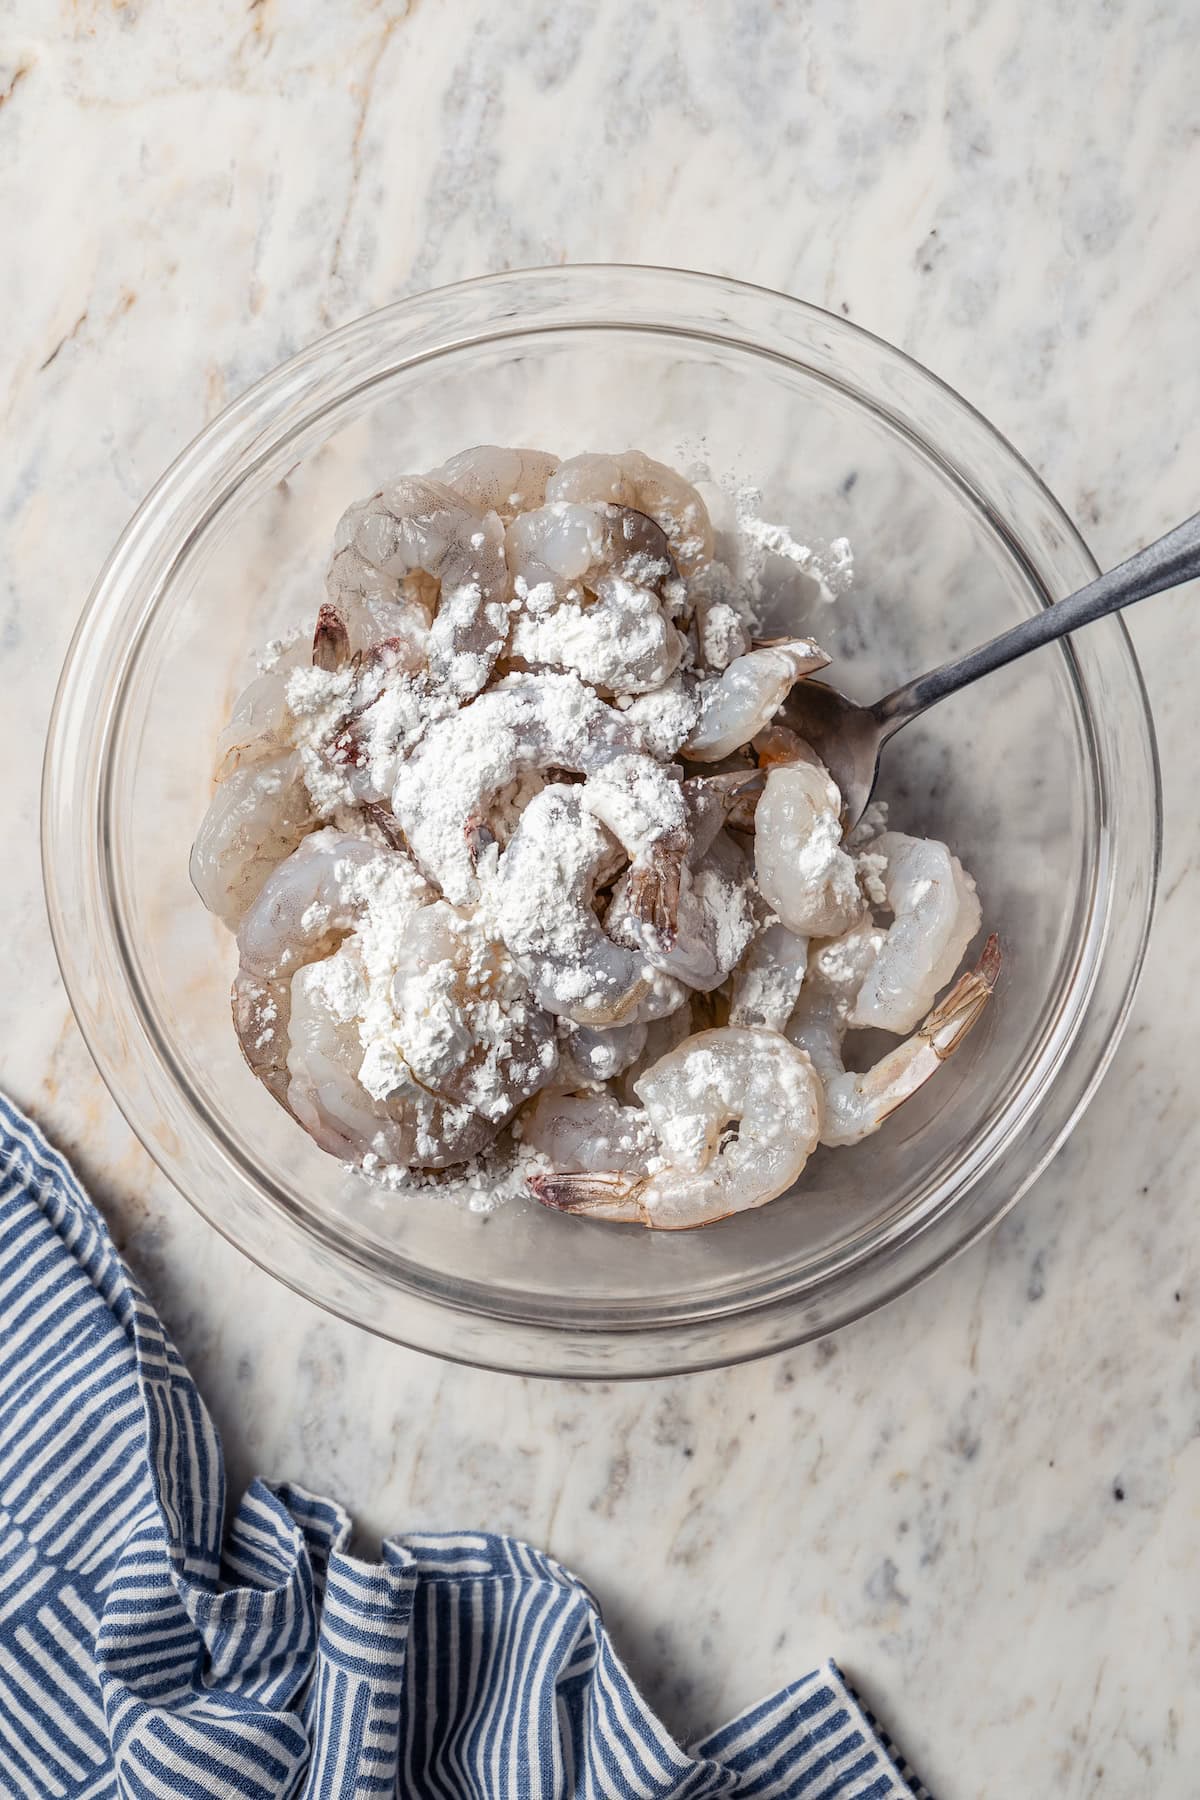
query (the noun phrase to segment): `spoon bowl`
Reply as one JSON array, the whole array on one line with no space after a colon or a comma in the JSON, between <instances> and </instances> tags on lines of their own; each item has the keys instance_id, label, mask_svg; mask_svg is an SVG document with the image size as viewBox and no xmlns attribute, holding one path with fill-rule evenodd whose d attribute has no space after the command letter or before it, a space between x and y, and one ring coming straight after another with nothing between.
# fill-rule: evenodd
<instances>
[{"instance_id":1,"label":"spoon bowl","mask_svg":"<svg viewBox=\"0 0 1200 1800\"><path fill-rule=\"evenodd\" d=\"M849 833L860 821L876 784L883 744L890 733L882 732L873 710L853 701L824 681L807 677L797 681L779 714L784 723L812 748L823 763L842 796L844 830Z\"/></svg>"},{"instance_id":2,"label":"spoon bowl","mask_svg":"<svg viewBox=\"0 0 1200 1800\"><path fill-rule=\"evenodd\" d=\"M804 676L795 684L781 712L784 722L815 750L842 794L844 831L849 832L859 822L872 796L884 744L903 726L941 700L1040 647L1139 600L1200 577L1200 514L1196 514L1078 591L1026 619L965 655L914 679L867 707L854 702L824 682Z\"/></svg>"}]
</instances>

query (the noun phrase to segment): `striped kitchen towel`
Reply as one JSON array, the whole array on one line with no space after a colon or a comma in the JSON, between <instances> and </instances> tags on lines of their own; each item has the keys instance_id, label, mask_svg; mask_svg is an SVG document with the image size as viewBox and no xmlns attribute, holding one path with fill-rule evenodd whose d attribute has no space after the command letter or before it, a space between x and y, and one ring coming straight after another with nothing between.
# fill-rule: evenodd
<instances>
[{"instance_id":1,"label":"striped kitchen towel","mask_svg":"<svg viewBox=\"0 0 1200 1800\"><path fill-rule=\"evenodd\" d=\"M215 1429L181 1359L68 1166L27 1119L0 1098L0 1795L178 1800L401 1796L408 1800L685 1799L724 1795L835 1800L913 1800L925 1795L832 1663L784 1688L690 1749L680 1748L646 1706L617 1658L588 1589L549 1557L512 1538L474 1532L389 1538L377 1564L348 1553L349 1519L339 1506L294 1486L255 1482L226 1523L223 1463Z\"/></svg>"}]
</instances>

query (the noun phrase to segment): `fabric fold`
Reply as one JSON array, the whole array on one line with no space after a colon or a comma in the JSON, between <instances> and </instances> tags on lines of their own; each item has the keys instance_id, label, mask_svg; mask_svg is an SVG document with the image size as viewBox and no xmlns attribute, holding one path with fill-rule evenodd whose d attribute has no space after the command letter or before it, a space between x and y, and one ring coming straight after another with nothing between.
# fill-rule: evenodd
<instances>
[{"instance_id":1,"label":"fabric fold","mask_svg":"<svg viewBox=\"0 0 1200 1800\"><path fill-rule=\"evenodd\" d=\"M591 1592L555 1560L519 1540L481 1532L396 1534L384 1541L378 1563L350 1554L351 1523L343 1508L290 1483L253 1482L227 1520L223 1463L217 1432L181 1358L68 1166L18 1110L0 1098L0 1795L180 1800L347 1800L400 1794L411 1800L701 1800L727 1795L816 1800L928 1800L831 1663L766 1699L690 1750L679 1745L643 1701L615 1651Z\"/></svg>"}]
</instances>

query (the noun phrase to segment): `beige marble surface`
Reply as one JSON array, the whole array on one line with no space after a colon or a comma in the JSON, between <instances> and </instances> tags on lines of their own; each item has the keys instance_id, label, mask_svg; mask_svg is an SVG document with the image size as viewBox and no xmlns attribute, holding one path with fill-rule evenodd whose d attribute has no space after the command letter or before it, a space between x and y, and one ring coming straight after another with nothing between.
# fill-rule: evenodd
<instances>
[{"instance_id":1,"label":"beige marble surface","mask_svg":"<svg viewBox=\"0 0 1200 1800\"><path fill-rule=\"evenodd\" d=\"M74 1029L47 939L36 856L38 760L56 674L86 589L130 510L176 450L243 385L324 330L396 295L490 269L564 259L657 260L741 275L828 305L896 341L968 395L1031 458L1108 562L1196 507L1200 126L1195 10L1185 1L956 0L901 9L882 0L556 0L391 1L199 0L192 6L11 0L0 18L0 442L0 809L6 856L0 1081L72 1153L183 1347L222 1428L234 1477L285 1473L347 1502L367 1544L385 1528L476 1523L526 1534L575 1567L601 1594L620 1646L671 1726L689 1734L832 1652L861 1683L941 1797L1194 1795L1200 1667L1200 1249L1195 1006L1197 667L1191 593L1150 603L1130 620L1159 723L1168 805L1163 901L1135 1020L1102 1091L1065 1153L1000 1230L918 1292L831 1341L754 1367L631 1388L558 1386L448 1368L361 1335L282 1291L216 1237L156 1174L109 1102Z\"/></svg>"}]
</instances>

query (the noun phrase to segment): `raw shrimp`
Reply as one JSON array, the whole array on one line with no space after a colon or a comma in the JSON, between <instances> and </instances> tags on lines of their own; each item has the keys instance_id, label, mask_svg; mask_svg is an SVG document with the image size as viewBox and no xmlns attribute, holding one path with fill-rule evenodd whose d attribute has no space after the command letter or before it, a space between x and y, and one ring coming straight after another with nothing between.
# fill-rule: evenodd
<instances>
[{"instance_id":1,"label":"raw shrimp","mask_svg":"<svg viewBox=\"0 0 1200 1800\"><path fill-rule=\"evenodd\" d=\"M684 754L693 761L716 762L747 744L769 724L784 698L799 678L827 666L830 658L809 640L795 639L759 647L734 660L718 675L708 678L701 683L702 706L699 721L684 745Z\"/></svg>"},{"instance_id":2,"label":"raw shrimp","mask_svg":"<svg viewBox=\"0 0 1200 1800\"><path fill-rule=\"evenodd\" d=\"M586 804L586 789L553 783L531 799L500 862L488 895L499 931L520 964L542 1006L581 1025L607 1026L644 1016L642 1008L664 1005L655 991L654 973L642 948L619 945L605 932L592 906L598 877L611 855L611 839Z\"/></svg>"},{"instance_id":3,"label":"raw shrimp","mask_svg":"<svg viewBox=\"0 0 1200 1800\"><path fill-rule=\"evenodd\" d=\"M293 721L287 698L288 683L294 670L309 665L311 660L308 643L302 639L284 648L274 662L247 685L235 702L227 722L217 738L215 779L220 783L237 769L285 752L292 744Z\"/></svg>"},{"instance_id":4,"label":"raw shrimp","mask_svg":"<svg viewBox=\"0 0 1200 1800\"><path fill-rule=\"evenodd\" d=\"M361 1068L362 1084L379 1097L410 1081L449 1104L465 1106L497 1128L553 1075L558 1056L553 1019L534 1000L501 940L479 919L439 900L414 912L396 943L389 1017L371 1018L367 1035L371 1041Z\"/></svg>"},{"instance_id":5,"label":"raw shrimp","mask_svg":"<svg viewBox=\"0 0 1200 1800\"><path fill-rule=\"evenodd\" d=\"M808 962L808 937L794 933L776 919L762 927L734 972L729 1019L731 1026L758 1027L781 1031L786 1027L800 994Z\"/></svg>"},{"instance_id":6,"label":"raw shrimp","mask_svg":"<svg viewBox=\"0 0 1200 1800\"><path fill-rule=\"evenodd\" d=\"M546 501L609 503L633 507L654 519L667 535L679 572L685 577L713 558L713 533L707 510L695 488L674 470L633 449L617 455L586 453L563 461L546 484Z\"/></svg>"},{"instance_id":7,"label":"raw shrimp","mask_svg":"<svg viewBox=\"0 0 1200 1800\"><path fill-rule=\"evenodd\" d=\"M238 925L237 938L241 966L252 974L274 980L328 953L358 922L372 891L387 880L390 904L414 908L433 898L407 854L332 828L323 828L306 837L299 847L273 870Z\"/></svg>"},{"instance_id":8,"label":"raw shrimp","mask_svg":"<svg viewBox=\"0 0 1200 1800\"><path fill-rule=\"evenodd\" d=\"M869 845L873 854L887 858L882 878L888 905L895 917L882 948L859 991L849 1023L856 1027L878 1027L900 1034L911 1031L954 972L981 923L981 911L974 882L943 843L886 831Z\"/></svg>"},{"instance_id":9,"label":"raw shrimp","mask_svg":"<svg viewBox=\"0 0 1200 1800\"><path fill-rule=\"evenodd\" d=\"M682 658L685 642L669 617L664 587L676 574L666 537L654 520L628 507L557 502L520 515L509 526L506 539L508 563L515 585L514 619L509 649L511 657L532 668L571 669L592 685L608 693L636 694L658 689L674 673Z\"/></svg>"},{"instance_id":10,"label":"raw shrimp","mask_svg":"<svg viewBox=\"0 0 1200 1800\"><path fill-rule=\"evenodd\" d=\"M747 594L724 563L718 561L705 564L694 571L685 583L685 610L690 615L688 629L694 667L707 673L719 672L752 649L751 612Z\"/></svg>"},{"instance_id":11,"label":"raw shrimp","mask_svg":"<svg viewBox=\"0 0 1200 1800\"><path fill-rule=\"evenodd\" d=\"M239 968L231 991L235 1032L250 1070L287 1106L292 974L298 967L329 956L357 923L371 896L385 896L393 919L425 903L432 897L407 855L330 828L313 833L271 871L238 925Z\"/></svg>"},{"instance_id":12,"label":"raw shrimp","mask_svg":"<svg viewBox=\"0 0 1200 1800\"><path fill-rule=\"evenodd\" d=\"M556 1085L573 1087L612 1080L621 1075L634 1065L642 1054L647 1040L648 1024L636 1019L628 1023L605 1027L569 1025L563 1040Z\"/></svg>"},{"instance_id":13,"label":"raw shrimp","mask_svg":"<svg viewBox=\"0 0 1200 1800\"><path fill-rule=\"evenodd\" d=\"M232 984L231 1005L235 1034L248 1067L281 1105L290 1110L287 1093L290 1078L287 1066L291 1013L290 978L267 980L239 969Z\"/></svg>"},{"instance_id":14,"label":"raw shrimp","mask_svg":"<svg viewBox=\"0 0 1200 1800\"><path fill-rule=\"evenodd\" d=\"M609 1090L580 1094L547 1089L520 1117L519 1128L522 1145L545 1156L556 1171L606 1173L617 1169L632 1174L648 1174L658 1154L657 1140L647 1114L636 1106L622 1104Z\"/></svg>"},{"instance_id":15,"label":"raw shrimp","mask_svg":"<svg viewBox=\"0 0 1200 1800\"><path fill-rule=\"evenodd\" d=\"M277 871L244 935L243 960L234 988L234 1020L250 1068L327 1149L426 1167L441 1167L478 1153L520 1105L553 1074L557 1058L553 1021L531 1001L502 944L472 919L439 901L422 904L428 893L406 858L334 832L321 832L307 855L299 854ZM384 940L361 917L371 887L378 897L386 883Z\"/></svg>"},{"instance_id":16,"label":"raw shrimp","mask_svg":"<svg viewBox=\"0 0 1200 1800\"><path fill-rule=\"evenodd\" d=\"M351 662L310 681L297 672L289 683L288 699L296 722L294 727L307 755L336 776L345 789L345 799L376 807L389 798L395 771L406 752L432 720L456 710L459 700L445 691L430 691L422 669L415 672L405 643L389 638L356 653Z\"/></svg>"},{"instance_id":17,"label":"raw shrimp","mask_svg":"<svg viewBox=\"0 0 1200 1800\"><path fill-rule=\"evenodd\" d=\"M640 1223L656 1229L689 1229L769 1202L796 1182L819 1138L823 1108L821 1087L808 1056L777 1032L728 1028L694 1035L654 1064L634 1086L658 1141L659 1156L648 1169L631 1120L625 1132L635 1147L613 1167L531 1175L528 1186L540 1201L561 1210L606 1220ZM621 1124L608 1115L604 1125L610 1141L621 1136ZM576 1108L572 1120L580 1142L586 1143L586 1128Z\"/></svg>"},{"instance_id":18,"label":"raw shrimp","mask_svg":"<svg viewBox=\"0 0 1200 1800\"><path fill-rule=\"evenodd\" d=\"M637 871L635 886L638 916L651 923L661 938L669 942L686 835L684 806L678 779L651 757L637 751L638 733L576 676L567 674L510 675L454 714L433 724L399 768L392 795L392 808L420 865L456 905L472 902L480 892L475 867L479 830L498 791L528 770L556 768L586 775L587 808L621 842Z\"/></svg>"},{"instance_id":19,"label":"raw shrimp","mask_svg":"<svg viewBox=\"0 0 1200 1800\"><path fill-rule=\"evenodd\" d=\"M797 1002L785 1027L788 1038L808 1053L822 1082L840 1077L844 1069L840 1050L848 1028L849 1016L860 989L884 942L885 932L866 916L839 936L809 944L805 974Z\"/></svg>"},{"instance_id":20,"label":"raw shrimp","mask_svg":"<svg viewBox=\"0 0 1200 1800\"><path fill-rule=\"evenodd\" d=\"M616 1089L622 1100L632 1107L636 1102L636 1083L649 1068L704 1026L693 1025L694 1002L692 996L685 997L675 1010L647 1023L645 1041L641 1052L617 1080Z\"/></svg>"},{"instance_id":21,"label":"raw shrimp","mask_svg":"<svg viewBox=\"0 0 1200 1800\"><path fill-rule=\"evenodd\" d=\"M933 1075L977 1022L996 984L1002 960L996 937L989 938L978 966L961 977L944 999L929 1012L917 1031L862 1074L844 1069L841 1043L846 1029L845 1000L836 983L823 983L819 976L806 982L786 1036L809 1055L824 1089L825 1107L820 1141L831 1148L853 1145L872 1133Z\"/></svg>"},{"instance_id":22,"label":"raw shrimp","mask_svg":"<svg viewBox=\"0 0 1200 1800\"><path fill-rule=\"evenodd\" d=\"M508 577L504 556L504 529L499 517L470 505L449 487L418 477L402 477L347 511L338 526L328 584L330 600L346 619L356 649L387 638L409 646L415 660L424 657L433 686L466 699L483 688L508 635Z\"/></svg>"},{"instance_id":23,"label":"raw shrimp","mask_svg":"<svg viewBox=\"0 0 1200 1800\"><path fill-rule=\"evenodd\" d=\"M372 1167L378 1163L439 1169L479 1154L494 1139L498 1127L472 1110L425 1091L415 1080L406 1080L381 1100L368 1092L357 1077L363 1056L359 1022L365 984L355 940L349 938L333 956L302 967L291 980L287 1105L317 1143L333 1155Z\"/></svg>"},{"instance_id":24,"label":"raw shrimp","mask_svg":"<svg viewBox=\"0 0 1200 1800\"><path fill-rule=\"evenodd\" d=\"M649 940L632 906L628 878L618 883L606 917L606 931L621 944L641 947L651 966L699 991L708 991L720 985L739 961L756 930L746 855L722 827L741 805L746 790L762 780L756 775L744 778L738 774L688 779L682 786L688 813L689 849L680 874L674 941L667 947Z\"/></svg>"},{"instance_id":25,"label":"raw shrimp","mask_svg":"<svg viewBox=\"0 0 1200 1800\"><path fill-rule=\"evenodd\" d=\"M274 867L292 852L316 823L300 755L293 751L282 751L235 768L218 786L194 839L189 868L191 880L204 905L232 929L255 898Z\"/></svg>"},{"instance_id":26,"label":"raw shrimp","mask_svg":"<svg viewBox=\"0 0 1200 1800\"><path fill-rule=\"evenodd\" d=\"M494 512L504 521L542 504L547 481L559 466L558 458L544 451L527 448L510 448L486 444L472 447L451 457L442 465L428 472L427 480L452 489L471 506L485 512Z\"/></svg>"},{"instance_id":27,"label":"raw shrimp","mask_svg":"<svg viewBox=\"0 0 1200 1800\"><path fill-rule=\"evenodd\" d=\"M862 914L866 906L859 888L855 862L842 847L841 796L823 766L811 760L776 764L769 769L755 819L755 871L760 893L784 925L798 936L831 937L847 930Z\"/></svg>"}]
</instances>

